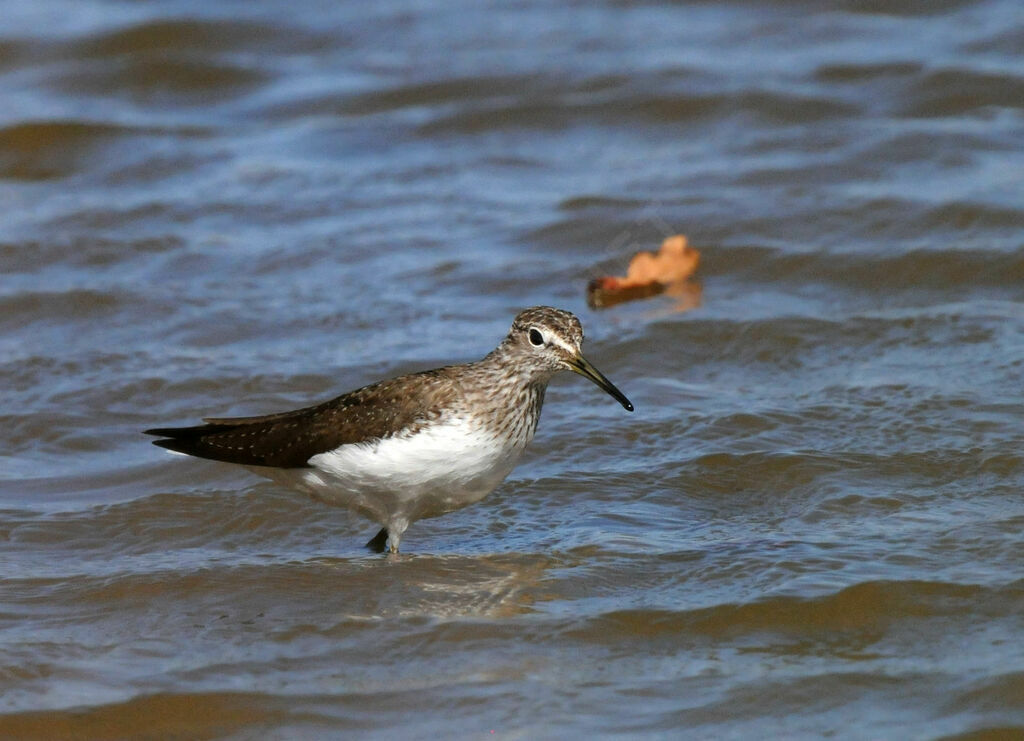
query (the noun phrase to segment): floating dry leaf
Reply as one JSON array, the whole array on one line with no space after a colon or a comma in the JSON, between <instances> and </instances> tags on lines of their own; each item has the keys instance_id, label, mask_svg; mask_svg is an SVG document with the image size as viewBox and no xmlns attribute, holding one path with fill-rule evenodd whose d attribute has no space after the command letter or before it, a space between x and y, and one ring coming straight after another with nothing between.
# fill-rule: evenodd
<instances>
[{"instance_id":1,"label":"floating dry leaf","mask_svg":"<svg viewBox=\"0 0 1024 741\"><path fill-rule=\"evenodd\" d=\"M605 276L592 280L587 287L587 303L593 308L602 308L626 301L650 297L664 292L671 287L679 288L697 269L700 257L699 251L689 245L685 235L676 235L666 238L657 253L642 251L635 255L631 260L625 277Z\"/></svg>"}]
</instances>

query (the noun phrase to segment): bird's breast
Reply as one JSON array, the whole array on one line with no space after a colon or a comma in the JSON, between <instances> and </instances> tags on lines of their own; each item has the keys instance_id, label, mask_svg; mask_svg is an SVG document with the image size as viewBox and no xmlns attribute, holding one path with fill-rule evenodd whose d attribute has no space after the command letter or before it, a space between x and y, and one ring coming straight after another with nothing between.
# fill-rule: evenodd
<instances>
[{"instance_id":1,"label":"bird's breast","mask_svg":"<svg viewBox=\"0 0 1024 741\"><path fill-rule=\"evenodd\" d=\"M327 477L323 479L336 492L334 496L320 493L342 505L349 496L361 499L378 496L408 502L416 512L410 512L413 518L428 517L465 506L480 499L496 487L514 467L531 436L511 438L466 418L456 417L406 433L401 433L376 441L344 445L311 458L309 464Z\"/></svg>"}]
</instances>

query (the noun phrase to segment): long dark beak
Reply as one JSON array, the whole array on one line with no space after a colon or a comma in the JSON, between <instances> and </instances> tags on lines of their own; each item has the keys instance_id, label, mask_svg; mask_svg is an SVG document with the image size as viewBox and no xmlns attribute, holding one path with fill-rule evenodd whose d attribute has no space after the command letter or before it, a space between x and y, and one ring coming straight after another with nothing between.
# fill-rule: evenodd
<instances>
[{"instance_id":1,"label":"long dark beak","mask_svg":"<svg viewBox=\"0 0 1024 741\"><path fill-rule=\"evenodd\" d=\"M619 402L626 410L630 412L634 411L634 407L624 394L587 360L581 354L567 362L571 370L589 379Z\"/></svg>"}]
</instances>

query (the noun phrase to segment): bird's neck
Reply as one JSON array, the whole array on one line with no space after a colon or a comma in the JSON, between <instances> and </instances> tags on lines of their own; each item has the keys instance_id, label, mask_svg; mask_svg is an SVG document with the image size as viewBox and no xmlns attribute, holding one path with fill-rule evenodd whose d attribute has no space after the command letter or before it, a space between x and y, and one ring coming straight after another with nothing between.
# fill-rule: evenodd
<instances>
[{"instance_id":1,"label":"bird's neck","mask_svg":"<svg viewBox=\"0 0 1024 741\"><path fill-rule=\"evenodd\" d=\"M553 374L517 362L511 356L509 348L500 345L482 360L473 363L474 381L472 389L464 388L464 392L475 408L479 419L483 419L496 433L514 438L524 445L531 440L538 422L547 386Z\"/></svg>"},{"instance_id":2,"label":"bird's neck","mask_svg":"<svg viewBox=\"0 0 1024 741\"><path fill-rule=\"evenodd\" d=\"M494 388L494 393L520 394L521 390L531 387L538 388L541 396L555 372L524 361L519 348L506 339L485 357L473 364Z\"/></svg>"}]
</instances>

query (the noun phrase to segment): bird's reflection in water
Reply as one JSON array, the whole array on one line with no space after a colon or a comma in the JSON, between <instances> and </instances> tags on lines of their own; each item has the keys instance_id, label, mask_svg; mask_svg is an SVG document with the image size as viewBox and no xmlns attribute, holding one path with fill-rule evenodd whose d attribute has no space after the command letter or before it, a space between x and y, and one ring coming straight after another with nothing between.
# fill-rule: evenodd
<instances>
[{"instance_id":1,"label":"bird's reflection in water","mask_svg":"<svg viewBox=\"0 0 1024 741\"><path fill-rule=\"evenodd\" d=\"M396 554L383 559L376 556L358 559L372 574L374 597L364 593L363 600L357 596L350 604L367 617L507 617L532 612L536 602L547 599L539 588L548 571L565 564L550 555L510 553L478 555L450 555ZM346 560L334 564L338 568L349 572L354 562Z\"/></svg>"}]
</instances>

